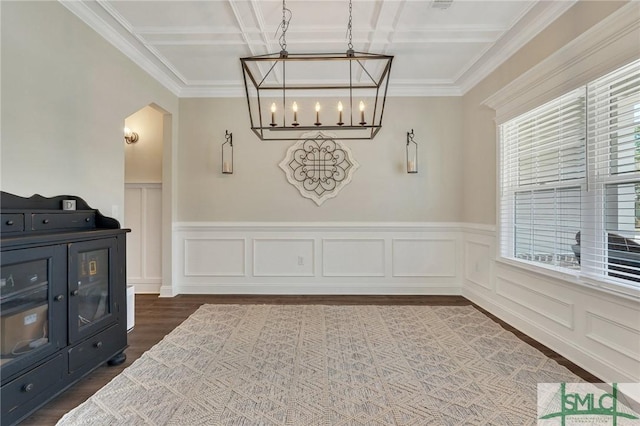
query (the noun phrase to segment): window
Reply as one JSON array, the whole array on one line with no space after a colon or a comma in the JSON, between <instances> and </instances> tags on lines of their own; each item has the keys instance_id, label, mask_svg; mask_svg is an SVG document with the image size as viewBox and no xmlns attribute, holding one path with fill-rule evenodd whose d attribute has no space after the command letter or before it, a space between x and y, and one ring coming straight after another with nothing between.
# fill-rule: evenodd
<instances>
[{"instance_id":1,"label":"window","mask_svg":"<svg viewBox=\"0 0 640 426\"><path fill-rule=\"evenodd\" d=\"M567 268L578 268L578 260L571 246L575 243L575 236L581 226L581 199L586 180L585 129L584 118L585 88L572 92L506 123L499 128L502 142L501 204L502 208L502 240L503 256Z\"/></svg>"},{"instance_id":2,"label":"window","mask_svg":"<svg viewBox=\"0 0 640 426\"><path fill-rule=\"evenodd\" d=\"M500 125L501 155L500 193L501 231L501 252L504 257L566 271L579 270L581 274L625 285L640 286L640 59L561 97Z\"/></svg>"},{"instance_id":3,"label":"window","mask_svg":"<svg viewBox=\"0 0 640 426\"><path fill-rule=\"evenodd\" d=\"M640 174L637 132L640 122L640 60L587 84L587 109L589 164L589 187L592 218L585 224L584 235L585 254L584 273L595 275L606 273L609 277L640 283L640 233L637 208L640 189Z\"/></svg>"}]
</instances>

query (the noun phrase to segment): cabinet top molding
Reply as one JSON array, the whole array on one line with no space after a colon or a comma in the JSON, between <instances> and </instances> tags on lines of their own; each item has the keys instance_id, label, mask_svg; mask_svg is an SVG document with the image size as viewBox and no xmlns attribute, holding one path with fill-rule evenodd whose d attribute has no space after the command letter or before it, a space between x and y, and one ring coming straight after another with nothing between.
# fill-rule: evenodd
<instances>
[{"instance_id":1,"label":"cabinet top molding","mask_svg":"<svg viewBox=\"0 0 640 426\"><path fill-rule=\"evenodd\" d=\"M77 196L67 195L63 195L52 197L45 197L39 194L35 194L28 198L9 193L4 191L0 191L0 208L3 210L11 209L26 210L24 209L35 210L62 210L62 200L76 200L76 208L79 210L93 210L83 199Z\"/></svg>"},{"instance_id":2,"label":"cabinet top molding","mask_svg":"<svg viewBox=\"0 0 640 426\"><path fill-rule=\"evenodd\" d=\"M116 219L104 216L96 209L91 208L81 197L70 195L63 195L52 197L46 197L36 194L29 197L23 197L0 190L0 210L3 216L2 229L3 233L2 238L6 237L5 233L10 233L14 235L18 233L47 232L67 232L72 229L80 230L85 229L120 229L120 224ZM63 203L67 200L75 200L75 210L63 210ZM80 218L84 221L81 226L78 221Z\"/></svg>"}]
</instances>

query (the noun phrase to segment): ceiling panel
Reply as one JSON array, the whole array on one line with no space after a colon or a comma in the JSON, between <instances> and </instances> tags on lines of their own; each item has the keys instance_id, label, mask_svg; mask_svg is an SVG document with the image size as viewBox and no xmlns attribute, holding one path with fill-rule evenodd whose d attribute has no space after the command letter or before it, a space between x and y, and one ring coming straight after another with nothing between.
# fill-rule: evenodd
<instances>
[{"instance_id":1,"label":"ceiling panel","mask_svg":"<svg viewBox=\"0 0 640 426\"><path fill-rule=\"evenodd\" d=\"M560 2L515 0L490 1L472 0L454 0L447 10L434 9L432 0L353 0L353 45L356 50L395 55L389 87L390 93L419 96L448 94L461 95L471 80L477 82L571 6L574 0ZM243 96L242 78L238 58L280 51L278 28L282 20L282 2L274 0L144 1L82 0L61 2L68 8L162 83L179 96ZM285 3L292 15L286 39L288 52L295 53L345 52L348 44L347 31L350 3L346 0L290 0ZM322 67L309 67L308 79L322 79Z\"/></svg>"},{"instance_id":2,"label":"ceiling panel","mask_svg":"<svg viewBox=\"0 0 640 426\"><path fill-rule=\"evenodd\" d=\"M403 26L408 28L469 27L479 26L484 27L496 27L504 29L510 28L515 22L519 18L537 2L534 1L453 1L450 9L441 10L431 7L431 1L408 1L402 11L400 17Z\"/></svg>"},{"instance_id":3,"label":"ceiling panel","mask_svg":"<svg viewBox=\"0 0 640 426\"><path fill-rule=\"evenodd\" d=\"M158 49L160 54L171 63L181 63L180 71L182 76L187 84L195 82L202 85L202 81L208 81L208 84L214 84L217 79L225 82L237 80L237 76L241 75L241 70L239 57L233 56L238 52L235 48L223 45L199 45L195 46L163 46ZM250 54L245 50L243 55L247 56ZM230 58L225 60L220 60L220 58Z\"/></svg>"},{"instance_id":4,"label":"ceiling panel","mask_svg":"<svg viewBox=\"0 0 640 426\"><path fill-rule=\"evenodd\" d=\"M397 50L395 53L393 72L394 78L410 80L421 79L442 79L450 81L455 81L459 73L480 50L488 48L490 43L477 43L473 45L460 45L456 43L434 43L421 46L420 53L416 52L412 45L396 46Z\"/></svg>"},{"instance_id":5,"label":"ceiling panel","mask_svg":"<svg viewBox=\"0 0 640 426\"><path fill-rule=\"evenodd\" d=\"M102 5L119 14L124 20L135 28L142 27L223 27L229 26L236 28L232 9L228 1L151 1L102 1Z\"/></svg>"}]
</instances>

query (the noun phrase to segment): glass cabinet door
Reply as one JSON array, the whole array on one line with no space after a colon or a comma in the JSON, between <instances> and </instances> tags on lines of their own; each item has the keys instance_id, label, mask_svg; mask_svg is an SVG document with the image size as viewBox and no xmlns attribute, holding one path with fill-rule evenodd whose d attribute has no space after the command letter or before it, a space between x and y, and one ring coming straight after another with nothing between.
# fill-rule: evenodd
<instances>
[{"instance_id":1,"label":"glass cabinet door","mask_svg":"<svg viewBox=\"0 0 640 426\"><path fill-rule=\"evenodd\" d=\"M19 370L26 363L34 362L34 358L46 356L65 344L64 329L57 326L56 315L65 315L66 305L63 291L56 291L65 280L53 272L52 260L56 253L56 247L38 249L6 251L2 252L2 266L0 270L0 363L3 379ZM59 282L58 287L52 284L57 278Z\"/></svg>"},{"instance_id":2,"label":"glass cabinet door","mask_svg":"<svg viewBox=\"0 0 640 426\"><path fill-rule=\"evenodd\" d=\"M115 239L110 239L70 244L69 249L69 278L70 304L69 333L71 342L94 333L112 322L114 318L113 311L113 304L112 283L115 275L113 269L113 257L115 253Z\"/></svg>"}]
</instances>

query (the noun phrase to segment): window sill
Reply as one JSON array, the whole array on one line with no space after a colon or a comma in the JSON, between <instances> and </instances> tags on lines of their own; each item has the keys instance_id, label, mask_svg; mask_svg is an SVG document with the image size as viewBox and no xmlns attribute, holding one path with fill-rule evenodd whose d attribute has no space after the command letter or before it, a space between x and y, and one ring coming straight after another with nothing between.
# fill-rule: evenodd
<instances>
[{"instance_id":1,"label":"window sill","mask_svg":"<svg viewBox=\"0 0 640 426\"><path fill-rule=\"evenodd\" d=\"M609 280L583 274L578 270L571 272L566 269L552 266L542 266L536 263L518 259L497 257L495 262L511 267L527 271L531 273L554 279L559 280L571 285L576 285L589 290L602 292L614 296L634 301L640 301L640 288L612 280Z\"/></svg>"}]
</instances>

